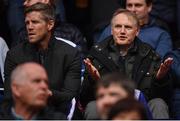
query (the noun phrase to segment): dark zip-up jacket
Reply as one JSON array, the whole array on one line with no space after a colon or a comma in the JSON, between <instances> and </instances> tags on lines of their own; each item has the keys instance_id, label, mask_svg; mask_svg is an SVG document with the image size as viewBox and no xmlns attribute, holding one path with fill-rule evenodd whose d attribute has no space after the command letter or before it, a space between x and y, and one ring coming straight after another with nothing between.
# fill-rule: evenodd
<instances>
[{"instance_id":1,"label":"dark zip-up jacket","mask_svg":"<svg viewBox=\"0 0 180 121\"><path fill-rule=\"evenodd\" d=\"M145 95L148 101L149 100L153 98L166 98L169 93L170 95L171 86L171 82L165 76L162 80L158 80L155 78L161 62L161 60L157 53L151 48L151 46L147 44L142 42L137 38L135 38L133 46L130 48L124 60L124 65L120 64L117 60L118 55L117 54L113 49L113 43L114 41L111 35L105 40L91 48L88 58L92 61L94 66L97 68L100 73L101 76L110 72L121 71L121 68L124 66L125 70L124 70L127 75L132 79L134 80L137 86L137 88L141 90ZM82 87L81 96L81 102L85 104L91 100L95 99L93 94L95 89L94 90L95 82L96 80L92 80L92 79L88 73L85 74L85 79Z\"/></svg>"},{"instance_id":2,"label":"dark zip-up jacket","mask_svg":"<svg viewBox=\"0 0 180 121\"><path fill-rule=\"evenodd\" d=\"M50 100L52 105L53 105L58 109L62 106L68 107L69 106L67 104L71 101L73 97L76 97L80 86L80 77L81 65L80 54L78 50L68 44L53 37L50 41L48 49L43 51L39 51L37 47L35 45L31 44L28 42L24 42L11 49L7 54L5 62L5 97L11 97L10 84L10 76L13 69L18 65L27 62L36 62L42 64L45 68L47 72L49 80L49 86L53 93L53 95L51 99Z\"/></svg>"}]
</instances>

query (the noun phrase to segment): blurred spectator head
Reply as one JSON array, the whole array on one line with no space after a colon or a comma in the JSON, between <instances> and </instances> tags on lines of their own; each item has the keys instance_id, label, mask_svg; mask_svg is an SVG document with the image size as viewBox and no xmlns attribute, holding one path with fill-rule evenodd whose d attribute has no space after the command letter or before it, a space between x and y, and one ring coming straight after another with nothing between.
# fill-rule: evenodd
<instances>
[{"instance_id":1,"label":"blurred spectator head","mask_svg":"<svg viewBox=\"0 0 180 121\"><path fill-rule=\"evenodd\" d=\"M139 22L135 14L125 9L118 9L118 11L117 9L113 15L111 22L111 33L112 33L115 45L119 46L123 46L124 47L129 48L133 42L136 36L138 35L139 31Z\"/></svg>"},{"instance_id":2,"label":"blurred spectator head","mask_svg":"<svg viewBox=\"0 0 180 121\"><path fill-rule=\"evenodd\" d=\"M17 108L27 108L27 107L35 109L40 109L46 106L47 104L48 99L51 93L51 92L48 87L48 79L47 74L45 70L41 65L34 63L29 62L18 66L14 69L11 75L11 86L14 103L15 105L15 109ZM22 109L18 109L20 110Z\"/></svg>"},{"instance_id":3,"label":"blurred spectator head","mask_svg":"<svg viewBox=\"0 0 180 121\"><path fill-rule=\"evenodd\" d=\"M137 100L133 98L125 98L121 100L120 100L112 106L112 107L109 112L108 117L109 120L147 120L146 110L145 109L143 105Z\"/></svg>"},{"instance_id":4,"label":"blurred spectator head","mask_svg":"<svg viewBox=\"0 0 180 121\"><path fill-rule=\"evenodd\" d=\"M151 12L152 8L152 0L127 0L126 3L126 9L127 9L132 12L136 14L136 15L140 21L140 25L142 21L143 23L143 24L147 22L149 18L149 13Z\"/></svg>"},{"instance_id":5,"label":"blurred spectator head","mask_svg":"<svg viewBox=\"0 0 180 121\"><path fill-rule=\"evenodd\" d=\"M107 115L111 106L119 100L127 97L131 97L134 98L134 92L135 86L133 82L128 78L126 76L119 73L113 73L111 74L106 75L98 82L97 87L96 93L97 109L99 114L102 119L107 119Z\"/></svg>"},{"instance_id":6,"label":"blurred spectator head","mask_svg":"<svg viewBox=\"0 0 180 121\"><path fill-rule=\"evenodd\" d=\"M52 31L54 27L55 19L55 12L53 7L47 4L41 3L37 3L30 6L25 9L25 21L28 34L28 38L30 43L37 44L41 46L47 45L48 44L51 37Z\"/></svg>"}]
</instances>

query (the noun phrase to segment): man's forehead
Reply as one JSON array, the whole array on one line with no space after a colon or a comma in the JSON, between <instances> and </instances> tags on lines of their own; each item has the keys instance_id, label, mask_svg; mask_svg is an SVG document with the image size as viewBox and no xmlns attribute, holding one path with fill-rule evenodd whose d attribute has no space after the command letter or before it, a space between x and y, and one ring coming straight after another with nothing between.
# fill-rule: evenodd
<instances>
[{"instance_id":1,"label":"man's forehead","mask_svg":"<svg viewBox=\"0 0 180 121\"><path fill-rule=\"evenodd\" d=\"M24 0L24 3L27 2L25 3L29 5L27 6L32 5L36 3L41 2L43 3L43 0Z\"/></svg>"},{"instance_id":2,"label":"man's forehead","mask_svg":"<svg viewBox=\"0 0 180 121\"><path fill-rule=\"evenodd\" d=\"M24 0L24 4L25 2L28 3L30 5L34 4L39 2L47 4L45 3L53 3L53 0L45 0L47 1L41 0Z\"/></svg>"},{"instance_id":3,"label":"man's forehead","mask_svg":"<svg viewBox=\"0 0 180 121\"><path fill-rule=\"evenodd\" d=\"M133 17L131 16L127 13L123 12L124 13L120 13L113 17L116 19L122 18L126 18L125 17L132 21L134 21Z\"/></svg>"},{"instance_id":4,"label":"man's forehead","mask_svg":"<svg viewBox=\"0 0 180 121\"><path fill-rule=\"evenodd\" d=\"M127 22L130 24L137 26L138 21L137 23L136 20L133 16L132 16L127 13L120 13L114 17L112 21L114 24L115 20L117 23L122 22L128 23Z\"/></svg>"},{"instance_id":5,"label":"man's forehead","mask_svg":"<svg viewBox=\"0 0 180 121\"><path fill-rule=\"evenodd\" d=\"M24 2L41 2L43 0L24 0Z\"/></svg>"},{"instance_id":6,"label":"man's forehead","mask_svg":"<svg viewBox=\"0 0 180 121\"><path fill-rule=\"evenodd\" d=\"M112 83L107 86L101 85L98 87L98 90L105 90L114 89L117 88L115 89L120 88L121 89L122 88L119 84L115 83Z\"/></svg>"},{"instance_id":7,"label":"man's forehead","mask_svg":"<svg viewBox=\"0 0 180 121\"><path fill-rule=\"evenodd\" d=\"M142 4L147 2L144 0L127 0L126 3L126 4L130 3L134 4L138 3L142 3Z\"/></svg>"}]
</instances>

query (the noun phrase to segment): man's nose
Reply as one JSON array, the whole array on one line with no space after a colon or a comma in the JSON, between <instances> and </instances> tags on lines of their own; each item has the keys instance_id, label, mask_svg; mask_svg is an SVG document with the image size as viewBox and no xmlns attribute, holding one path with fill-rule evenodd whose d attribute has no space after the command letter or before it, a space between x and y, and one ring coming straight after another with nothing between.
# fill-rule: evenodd
<instances>
[{"instance_id":1,"label":"man's nose","mask_svg":"<svg viewBox=\"0 0 180 121\"><path fill-rule=\"evenodd\" d=\"M110 98L107 96L103 99L103 103L104 107L108 107L112 105L111 102Z\"/></svg>"},{"instance_id":2,"label":"man's nose","mask_svg":"<svg viewBox=\"0 0 180 121\"><path fill-rule=\"evenodd\" d=\"M27 25L27 28L28 30L33 29L33 25L30 21Z\"/></svg>"},{"instance_id":3,"label":"man's nose","mask_svg":"<svg viewBox=\"0 0 180 121\"><path fill-rule=\"evenodd\" d=\"M48 87L47 83L42 80L40 84L40 87L44 89L48 89Z\"/></svg>"},{"instance_id":4,"label":"man's nose","mask_svg":"<svg viewBox=\"0 0 180 121\"><path fill-rule=\"evenodd\" d=\"M136 12L136 8L133 4L131 8L128 9L132 12L135 13Z\"/></svg>"},{"instance_id":5,"label":"man's nose","mask_svg":"<svg viewBox=\"0 0 180 121\"><path fill-rule=\"evenodd\" d=\"M120 33L125 33L125 31L126 31L124 26L122 26L120 30Z\"/></svg>"}]
</instances>

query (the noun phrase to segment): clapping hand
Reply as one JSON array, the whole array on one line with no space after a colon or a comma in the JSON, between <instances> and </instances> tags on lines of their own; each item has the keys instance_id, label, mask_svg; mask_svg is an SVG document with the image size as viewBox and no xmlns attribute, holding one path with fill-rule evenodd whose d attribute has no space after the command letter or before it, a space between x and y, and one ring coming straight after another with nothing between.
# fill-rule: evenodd
<instances>
[{"instance_id":1,"label":"clapping hand","mask_svg":"<svg viewBox=\"0 0 180 121\"><path fill-rule=\"evenodd\" d=\"M161 64L156 76L156 80L157 78L158 80L163 78L167 73L169 70L173 62L173 58L169 58L171 57L168 58L163 62Z\"/></svg>"},{"instance_id":2,"label":"clapping hand","mask_svg":"<svg viewBox=\"0 0 180 121\"><path fill-rule=\"evenodd\" d=\"M84 62L89 73L94 80L99 80L100 79L100 75L98 71L92 64L89 58L85 58L87 59L84 59Z\"/></svg>"}]
</instances>

